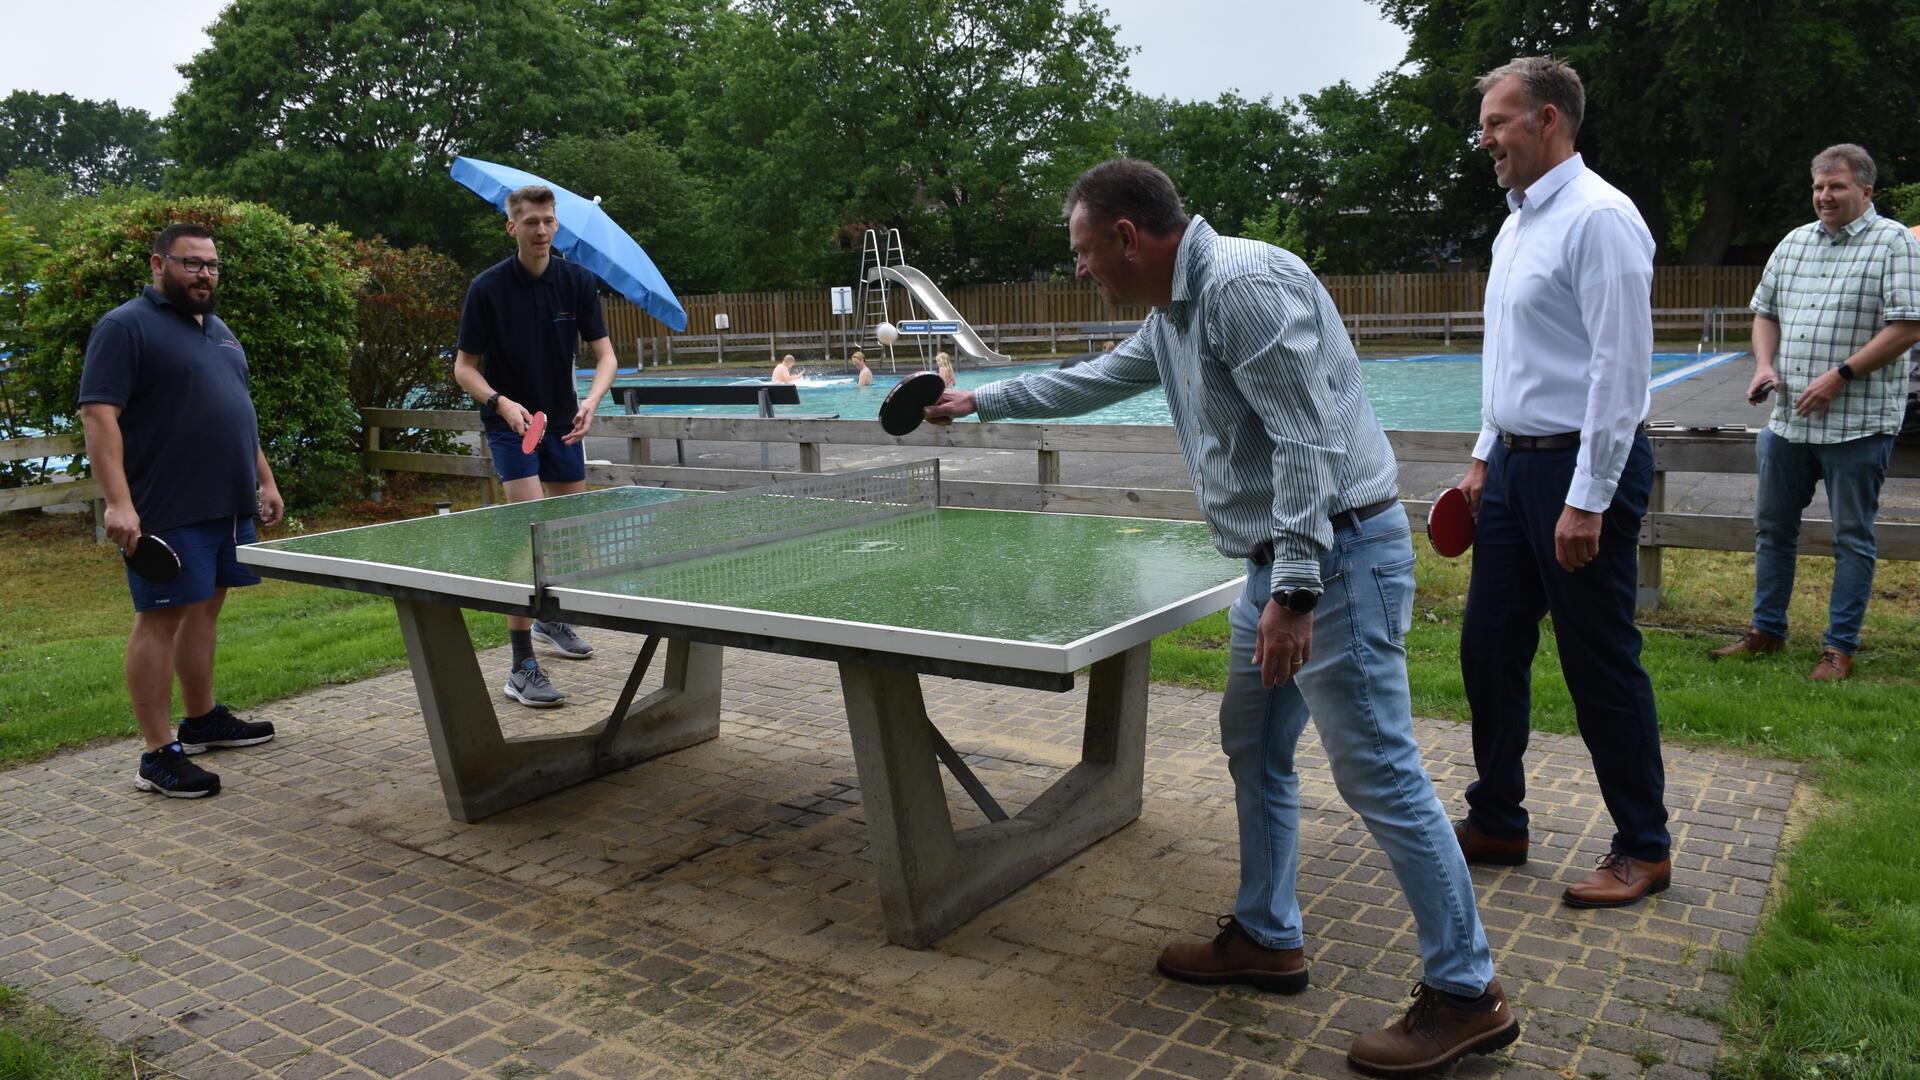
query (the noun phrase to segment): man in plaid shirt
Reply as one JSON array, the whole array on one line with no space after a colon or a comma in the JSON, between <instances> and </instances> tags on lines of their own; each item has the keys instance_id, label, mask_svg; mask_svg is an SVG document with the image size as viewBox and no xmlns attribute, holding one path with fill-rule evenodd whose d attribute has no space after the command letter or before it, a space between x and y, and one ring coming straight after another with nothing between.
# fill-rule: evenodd
<instances>
[{"instance_id":1,"label":"man in plaid shirt","mask_svg":"<svg viewBox=\"0 0 1920 1080\"><path fill-rule=\"evenodd\" d=\"M1822 653L1809 677L1822 681L1849 678L1875 571L1874 521L1894 439L1904 416L1909 349L1920 341L1920 242L1903 226L1878 215L1870 202L1877 169L1869 154L1856 144L1839 144L1822 151L1812 162L1813 204L1818 220L1790 232L1774 250L1751 302L1756 369L1748 396L1757 405L1774 392L1771 422L1757 436L1756 575L1753 626L1736 641L1711 653L1715 658L1776 652L1784 648L1802 511L1812 498L1816 483L1824 480L1833 524L1834 580Z\"/></svg>"}]
</instances>

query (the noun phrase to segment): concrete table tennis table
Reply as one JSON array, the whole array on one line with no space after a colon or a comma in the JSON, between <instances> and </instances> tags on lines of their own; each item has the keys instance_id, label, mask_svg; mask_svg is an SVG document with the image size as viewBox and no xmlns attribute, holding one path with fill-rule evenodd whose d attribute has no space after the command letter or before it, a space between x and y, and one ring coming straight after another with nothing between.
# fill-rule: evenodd
<instances>
[{"instance_id":1,"label":"concrete table tennis table","mask_svg":"<svg viewBox=\"0 0 1920 1080\"><path fill-rule=\"evenodd\" d=\"M924 461L714 495L625 487L243 546L239 559L267 576L385 595L394 599L449 814L466 823L718 735L724 646L825 659L837 662L889 940L923 948L991 904L1137 817L1141 809L1150 640L1229 605L1242 583L1241 565L1220 556L1202 523L940 507L937 462ZM481 609L648 635L612 714L578 733L506 738L495 711L498 673L482 673L461 609ZM933 675L1064 692L1090 666L1081 761L1019 813L1009 817L936 727L927 712L919 677ZM867 484L912 484L916 505L844 512L830 528L807 524L821 485ZM987 822L956 830L938 771L942 763L980 807ZM668 643L660 690L635 701L659 641Z\"/></svg>"}]
</instances>

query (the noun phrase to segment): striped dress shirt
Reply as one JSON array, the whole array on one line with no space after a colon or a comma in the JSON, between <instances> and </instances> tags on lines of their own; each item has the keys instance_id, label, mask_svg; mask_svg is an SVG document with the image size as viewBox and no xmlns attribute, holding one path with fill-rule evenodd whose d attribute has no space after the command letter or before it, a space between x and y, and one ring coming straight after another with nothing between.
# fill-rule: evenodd
<instances>
[{"instance_id":1,"label":"striped dress shirt","mask_svg":"<svg viewBox=\"0 0 1920 1080\"><path fill-rule=\"evenodd\" d=\"M982 420L1068 416L1090 412L1160 384L1165 394L1199 504L1221 553L1233 558L1251 557L1272 543L1272 590L1321 587L1320 558L1333 547L1332 515L1396 496L1397 462L1363 387L1358 360L1331 298L1302 260L1285 250L1257 241L1219 236L1201 217L1193 217L1176 253L1170 304L1151 312L1137 333L1110 352L1081 365L988 384L975 391L975 407Z\"/></svg>"}]
</instances>

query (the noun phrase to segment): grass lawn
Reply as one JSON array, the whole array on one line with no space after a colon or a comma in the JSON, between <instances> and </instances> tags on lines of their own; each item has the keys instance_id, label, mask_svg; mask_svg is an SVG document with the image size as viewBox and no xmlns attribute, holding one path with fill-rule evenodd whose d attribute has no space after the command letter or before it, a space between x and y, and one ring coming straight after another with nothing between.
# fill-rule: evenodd
<instances>
[{"instance_id":1,"label":"grass lawn","mask_svg":"<svg viewBox=\"0 0 1920 1080\"><path fill-rule=\"evenodd\" d=\"M0 1080L123 1080L136 1076L132 1060L84 1025L37 1004L12 987L0 983ZM148 1075L156 1075L149 1066Z\"/></svg>"},{"instance_id":2,"label":"grass lawn","mask_svg":"<svg viewBox=\"0 0 1920 1080\"><path fill-rule=\"evenodd\" d=\"M1725 1077L1920 1077L1920 846L1913 843L1920 807L1920 563L1883 565L1853 681L1818 688L1807 681L1824 616L1831 561L1804 559L1792 613L1796 645L1787 655L1759 662L1710 663L1703 654L1745 626L1750 602L1751 558L1740 553L1674 552L1667 555L1668 604L1646 623L1646 665L1654 680L1667 739L1807 763L1823 807L1794 843L1771 915L1736 970L1736 996L1726 1012L1733 1054L1721 1068ZM134 734L119 673L130 612L118 559L109 548L93 545L76 519L0 516L0 568L15 584L0 601L0 621L13 631L0 639L0 764L30 760L99 739ZM354 681L405 663L391 603L364 595L271 582L233 594L223 620L217 671L220 700L241 708L328 683ZM1415 710L1425 716L1466 720L1457 656L1467 564L1436 558L1422 546L1415 625L1408 642ZM1158 641L1154 679L1218 689L1223 673L1224 615ZM1574 718L1547 632L1533 682L1537 727L1571 733ZM349 507L336 517L302 522L308 530L428 511L426 502ZM482 647L505 641L501 616L469 615L469 627ZM0 998L0 1055L27 1033ZM25 1076L96 1075L28 1071Z\"/></svg>"}]
</instances>

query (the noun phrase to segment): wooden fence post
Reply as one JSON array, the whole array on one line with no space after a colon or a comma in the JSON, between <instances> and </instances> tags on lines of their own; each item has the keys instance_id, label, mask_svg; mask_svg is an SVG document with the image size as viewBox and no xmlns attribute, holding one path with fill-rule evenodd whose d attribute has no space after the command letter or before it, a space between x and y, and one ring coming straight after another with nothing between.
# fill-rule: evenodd
<instances>
[{"instance_id":1,"label":"wooden fence post","mask_svg":"<svg viewBox=\"0 0 1920 1080\"><path fill-rule=\"evenodd\" d=\"M1638 550L1638 567L1636 611L1646 613L1656 611L1660 606L1663 565L1663 547L1656 545L1641 545ZM1650 517L1665 510L1666 472L1657 464L1649 494L1647 513Z\"/></svg>"}]
</instances>

